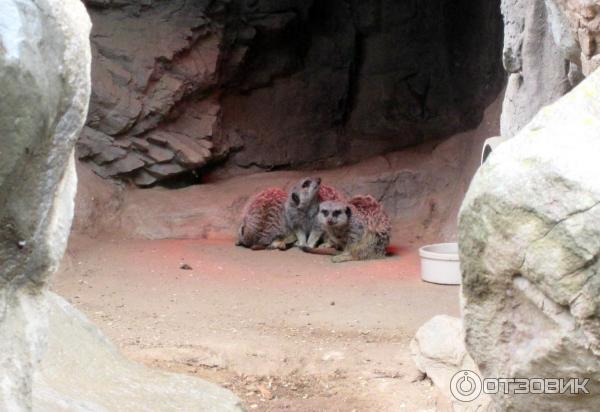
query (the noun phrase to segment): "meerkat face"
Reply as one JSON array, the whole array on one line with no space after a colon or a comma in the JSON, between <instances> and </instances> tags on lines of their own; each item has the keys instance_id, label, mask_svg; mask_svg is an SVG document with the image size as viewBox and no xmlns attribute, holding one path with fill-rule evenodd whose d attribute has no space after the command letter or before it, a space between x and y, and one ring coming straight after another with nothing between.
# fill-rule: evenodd
<instances>
[{"instance_id":1,"label":"meerkat face","mask_svg":"<svg viewBox=\"0 0 600 412\"><path fill-rule=\"evenodd\" d=\"M309 206L313 201L318 194L321 182L321 178L317 177L308 177L303 179L295 185L290 195L293 205L299 209L303 209Z\"/></svg>"},{"instance_id":2,"label":"meerkat face","mask_svg":"<svg viewBox=\"0 0 600 412\"><path fill-rule=\"evenodd\" d=\"M350 218L352 213L350 207L346 204L342 202L331 201L321 202L319 206L318 219L319 224L324 228L341 228L349 224Z\"/></svg>"}]
</instances>

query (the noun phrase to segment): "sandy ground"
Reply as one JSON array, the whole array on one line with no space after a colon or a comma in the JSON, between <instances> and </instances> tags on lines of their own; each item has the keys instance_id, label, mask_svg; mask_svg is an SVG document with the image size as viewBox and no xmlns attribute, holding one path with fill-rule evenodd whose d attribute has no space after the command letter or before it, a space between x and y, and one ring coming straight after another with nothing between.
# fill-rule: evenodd
<instances>
[{"instance_id":1,"label":"sandy ground","mask_svg":"<svg viewBox=\"0 0 600 412\"><path fill-rule=\"evenodd\" d=\"M192 374L228 387L241 397L249 411L407 411L444 410L446 406L428 380L420 377L410 358L409 342L420 325L436 314L459 315L458 287L427 284L420 280L418 256L415 250L399 249L397 255L383 260L332 264L327 257L306 254L297 250L256 252L232 246L232 242L179 240L137 241L77 237L72 239L61 269L54 279L52 287L90 317L129 357L153 367Z\"/></svg>"}]
</instances>

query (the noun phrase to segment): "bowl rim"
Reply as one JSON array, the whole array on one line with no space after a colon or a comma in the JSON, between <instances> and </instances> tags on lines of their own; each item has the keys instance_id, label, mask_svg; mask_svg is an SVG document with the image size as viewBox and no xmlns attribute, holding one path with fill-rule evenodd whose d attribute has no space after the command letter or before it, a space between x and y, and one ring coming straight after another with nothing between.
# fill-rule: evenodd
<instances>
[{"instance_id":1,"label":"bowl rim","mask_svg":"<svg viewBox=\"0 0 600 412\"><path fill-rule=\"evenodd\" d=\"M459 261L459 257L458 253L444 253L434 252L426 249L435 246L457 245L457 242L445 242L443 243L438 243L425 245L419 248L419 254L421 258L431 259L435 260L452 261Z\"/></svg>"}]
</instances>

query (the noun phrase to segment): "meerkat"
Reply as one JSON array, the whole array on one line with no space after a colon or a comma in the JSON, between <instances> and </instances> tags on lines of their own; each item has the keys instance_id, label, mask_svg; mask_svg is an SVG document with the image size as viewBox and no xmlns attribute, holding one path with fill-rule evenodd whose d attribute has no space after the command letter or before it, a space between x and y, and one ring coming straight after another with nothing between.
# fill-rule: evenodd
<instances>
[{"instance_id":1,"label":"meerkat","mask_svg":"<svg viewBox=\"0 0 600 412\"><path fill-rule=\"evenodd\" d=\"M289 231L295 235L296 239L296 245L300 247L315 247L323 235L323 231L316 221L319 205L322 201L329 200L339 200L343 199L343 195L332 187L321 184L321 177L307 177L300 180L292 189L288 195L285 205L285 213L286 223Z\"/></svg>"},{"instance_id":2,"label":"meerkat","mask_svg":"<svg viewBox=\"0 0 600 412\"><path fill-rule=\"evenodd\" d=\"M293 244L295 240L287 228L285 216L285 205L288 195L284 190L277 188L269 188L251 197L245 206L242 215L242 221L238 230L238 238L236 245L251 248L254 250L277 248L283 250L287 248L289 244Z\"/></svg>"},{"instance_id":3,"label":"meerkat","mask_svg":"<svg viewBox=\"0 0 600 412\"><path fill-rule=\"evenodd\" d=\"M342 252L334 254L332 262L339 262L380 258L386 256L386 250L389 245L391 226L389 218L380 203L371 196L356 196L348 202L332 201L322 202L319 206L317 220L335 249ZM324 254L333 254L331 251L319 251L319 249L303 248L308 252Z\"/></svg>"}]
</instances>

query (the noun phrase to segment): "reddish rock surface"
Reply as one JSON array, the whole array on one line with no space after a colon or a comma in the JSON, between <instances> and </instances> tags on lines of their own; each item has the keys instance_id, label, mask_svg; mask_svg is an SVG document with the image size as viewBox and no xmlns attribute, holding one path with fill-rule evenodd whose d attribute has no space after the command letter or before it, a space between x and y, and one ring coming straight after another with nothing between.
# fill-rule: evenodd
<instances>
[{"instance_id":1,"label":"reddish rock surface","mask_svg":"<svg viewBox=\"0 0 600 412\"><path fill-rule=\"evenodd\" d=\"M74 231L94 235L107 232L126 237L155 239L174 238L234 239L243 206L251 195L268 187L290 188L301 176L320 175L326 184L334 186L349 195L370 194L381 202L389 214L393 224L392 244L402 244L453 239L456 231L456 216L469 182L479 163L483 140L498 133L498 121L500 106L499 99L487 109L485 118L477 129L457 135L442 142L433 141L414 148L375 157L356 164L328 170L310 171L281 171L240 176L222 180L209 181L177 190L164 188L118 190L80 166L80 188Z\"/></svg>"}]
</instances>

